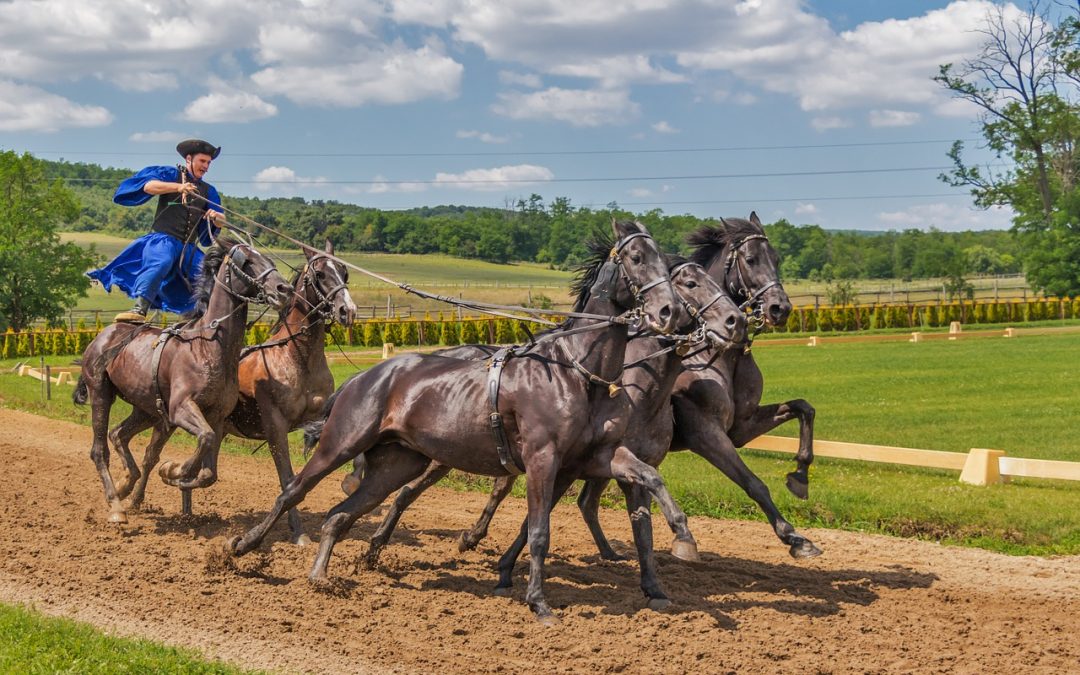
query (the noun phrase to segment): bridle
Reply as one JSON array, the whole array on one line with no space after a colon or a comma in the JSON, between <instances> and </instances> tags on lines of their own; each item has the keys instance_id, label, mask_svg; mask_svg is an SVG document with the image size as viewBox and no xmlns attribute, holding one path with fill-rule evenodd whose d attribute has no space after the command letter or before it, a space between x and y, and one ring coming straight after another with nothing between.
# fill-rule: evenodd
<instances>
[{"instance_id":1,"label":"bridle","mask_svg":"<svg viewBox=\"0 0 1080 675\"><path fill-rule=\"evenodd\" d=\"M318 303L313 303L304 296L300 296L310 308L309 314L316 314L324 320L333 320L333 314L332 310L334 298L348 286L347 282L332 264L329 269L333 269L339 283L327 291L323 291L316 276L314 265L319 260L333 261L330 257L322 254L317 254L307 261L301 276L305 287L310 283L312 289L318 299Z\"/></svg>"},{"instance_id":2,"label":"bridle","mask_svg":"<svg viewBox=\"0 0 1080 675\"><path fill-rule=\"evenodd\" d=\"M254 301L268 304L263 285L264 280L275 271L274 265L268 265L267 269L253 277L247 274L242 267L247 261L247 254L240 248L243 244L235 244L230 249L225 258L223 264L226 268L223 282L215 274L215 283L223 288L229 295L243 303ZM254 289L254 293L250 295L233 290L231 277L233 273L246 283L250 289Z\"/></svg>"},{"instance_id":3,"label":"bridle","mask_svg":"<svg viewBox=\"0 0 1080 675\"><path fill-rule=\"evenodd\" d=\"M749 314L748 322L754 326L755 333L759 332L765 326L764 310L760 304L760 300L764 293L773 288L781 285L779 279L774 279L751 293L750 286L746 281L740 259L745 259L745 254L740 256L741 249L748 241L759 240L769 241L765 234L753 234L742 238L731 244L730 252L725 260L724 279L732 298L742 297L747 298L738 306L739 310ZM734 267L737 284L729 279L730 273Z\"/></svg>"}]
</instances>

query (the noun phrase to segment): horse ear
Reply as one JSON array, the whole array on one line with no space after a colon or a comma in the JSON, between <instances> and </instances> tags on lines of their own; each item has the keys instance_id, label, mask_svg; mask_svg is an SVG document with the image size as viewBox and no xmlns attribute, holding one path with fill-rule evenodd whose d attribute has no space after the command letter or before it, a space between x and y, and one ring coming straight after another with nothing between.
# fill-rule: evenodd
<instances>
[{"instance_id":1,"label":"horse ear","mask_svg":"<svg viewBox=\"0 0 1080 675\"><path fill-rule=\"evenodd\" d=\"M311 260L316 253L315 249L311 248L307 246L302 246L302 250L307 260Z\"/></svg>"},{"instance_id":2,"label":"horse ear","mask_svg":"<svg viewBox=\"0 0 1080 675\"><path fill-rule=\"evenodd\" d=\"M753 224L760 227L761 223L756 213L756 211L752 211L749 217L749 221Z\"/></svg>"},{"instance_id":3,"label":"horse ear","mask_svg":"<svg viewBox=\"0 0 1080 675\"><path fill-rule=\"evenodd\" d=\"M328 237L325 241L325 252L332 255L334 252L333 244Z\"/></svg>"},{"instance_id":4,"label":"horse ear","mask_svg":"<svg viewBox=\"0 0 1080 675\"><path fill-rule=\"evenodd\" d=\"M646 232L644 225L636 221L619 221L613 217L612 222L613 233L618 241L632 234Z\"/></svg>"}]
</instances>

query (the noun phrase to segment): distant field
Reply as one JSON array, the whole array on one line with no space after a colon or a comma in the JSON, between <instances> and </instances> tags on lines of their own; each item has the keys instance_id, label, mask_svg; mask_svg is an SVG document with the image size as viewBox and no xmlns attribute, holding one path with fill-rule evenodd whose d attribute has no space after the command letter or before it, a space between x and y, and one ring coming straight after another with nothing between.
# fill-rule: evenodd
<instances>
[{"instance_id":1,"label":"distant field","mask_svg":"<svg viewBox=\"0 0 1080 675\"><path fill-rule=\"evenodd\" d=\"M343 253L342 257L357 266L434 293L508 305L524 304L540 295L548 297L558 306L571 303L568 287L573 274L533 263L497 264L442 255ZM411 296L383 282L352 271L349 290L364 316L385 313L388 298L398 313L451 311L447 305ZM907 282L874 279L853 282L863 304L879 302L933 301L941 295L941 280L926 279ZM977 298L1035 297L1022 277L996 279L991 278L973 279ZM62 233L62 238L88 247L92 244L109 260L130 242L126 239L104 233ZM795 305L829 304L827 284L805 280L785 282L785 287ZM126 297L106 294L98 287L78 304L77 309L114 311L127 308L129 301ZM294 250L274 250L291 265L299 265L302 257Z\"/></svg>"}]
</instances>

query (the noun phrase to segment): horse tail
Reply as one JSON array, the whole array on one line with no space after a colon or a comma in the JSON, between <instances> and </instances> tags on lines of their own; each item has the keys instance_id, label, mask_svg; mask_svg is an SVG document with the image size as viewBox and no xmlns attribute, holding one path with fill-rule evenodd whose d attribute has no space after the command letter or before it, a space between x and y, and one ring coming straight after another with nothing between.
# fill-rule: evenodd
<instances>
[{"instance_id":1,"label":"horse tail","mask_svg":"<svg viewBox=\"0 0 1080 675\"><path fill-rule=\"evenodd\" d=\"M342 385L327 398L320 413L318 418L302 425L304 432L304 442L303 453L304 457L308 457L317 445L321 437L323 429L333 407L341 393L350 382L362 373L356 373L348 378Z\"/></svg>"},{"instance_id":2,"label":"horse tail","mask_svg":"<svg viewBox=\"0 0 1080 675\"><path fill-rule=\"evenodd\" d=\"M73 402L77 405L84 405L88 402L89 394L88 387L85 375L80 374L76 386L75 390L72 395Z\"/></svg>"}]
</instances>

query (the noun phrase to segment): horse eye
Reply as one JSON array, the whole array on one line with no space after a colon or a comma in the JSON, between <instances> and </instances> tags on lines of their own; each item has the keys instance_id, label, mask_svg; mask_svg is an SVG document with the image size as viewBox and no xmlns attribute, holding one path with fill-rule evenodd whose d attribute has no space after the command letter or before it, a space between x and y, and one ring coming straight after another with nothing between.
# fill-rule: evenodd
<instances>
[{"instance_id":1,"label":"horse eye","mask_svg":"<svg viewBox=\"0 0 1080 675\"><path fill-rule=\"evenodd\" d=\"M325 276L323 272L321 271L317 271L316 274L316 278L320 280L322 280Z\"/></svg>"},{"instance_id":2,"label":"horse eye","mask_svg":"<svg viewBox=\"0 0 1080 675\"><path fill-rule=\"evenodd\" d=\"M747 264L751 265L755 264L756 260L756 258L752 256L747 256L746 259Z\"/></svg>"},{"instance_id":3,"label":"horse eye","mask_svg":"<svg viewBox=\"0 0 1080 675\"><path fill-rule=\"evenodd\" d=\"M640 254L635 253L630 256L631 257L631 261L635 264L639 264L642 262L642 258Z\"/></svg>"},{"instance_id":4,"label":"horse eye","mask_svg":"<svg viewBox=\"0 0 1080 675\"><path fill-rule=\"evenodd\" d=\"M685 283L686 287L690 289L696 288L698 286L696 282L692 280L689 281Z\"/></svg>"}]
</instances>

